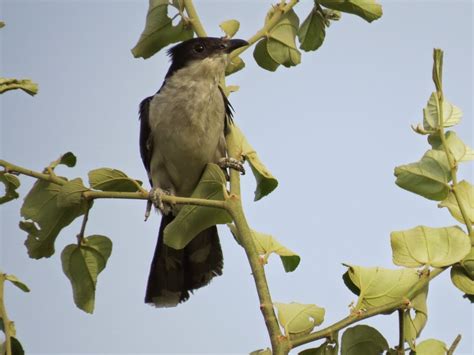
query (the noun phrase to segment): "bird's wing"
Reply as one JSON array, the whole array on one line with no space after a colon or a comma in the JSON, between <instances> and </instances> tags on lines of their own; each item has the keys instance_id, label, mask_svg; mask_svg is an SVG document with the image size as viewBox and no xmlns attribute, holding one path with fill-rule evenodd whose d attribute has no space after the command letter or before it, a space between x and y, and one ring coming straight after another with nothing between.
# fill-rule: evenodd
<instances>
[{"instance_id":1,"label":"bird's wing","mask_svg":"<svg viewBox=\"0 0 474 355\"><path fill-rule=\"evenodd\" d=\"M152 149L152 141L150 136L151 130L149 122L149 110L150 102L154 96L151 96L144 99L140 104L139 110L140 128L140 139L139 137L140 152L142 160L149 177L150 177L150 168ZM151 178L150 181L151 184Z\"/></svg>"},{"instance_id":2,"label":"bird's wing","mask_svg":"<svg viewBox=\"0 0 474 355\"><path fill-rule=\"evenodd\" d=\"M222 88L219 85L219 89L223 99L225 108L224 127L224 134L226 135L229 131L229 126L233 124L233 113L234 111L232 106L230 102L226 96Z\"/></svg>"}]
</instances>

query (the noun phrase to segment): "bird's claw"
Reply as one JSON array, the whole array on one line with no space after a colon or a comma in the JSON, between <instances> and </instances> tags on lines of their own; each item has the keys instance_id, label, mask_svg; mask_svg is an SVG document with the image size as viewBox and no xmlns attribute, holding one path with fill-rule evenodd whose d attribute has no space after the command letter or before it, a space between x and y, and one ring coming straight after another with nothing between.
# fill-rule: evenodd
<instances>
[{"instance_id":1,"label":"bird's claw","mask_svg":"<svg viewBox=\"0 0 474 355\"><path fill-rule=\"evenodd\" d=\"M221 158L218 163L219 166L224 169L229 168L239 171L242 175L245 175L245 169L242 162L236 159L228 157L224 157L226 158Z\"/></svg>"},{"instance_id":2,"label":"bird's claw","mask_svg":"<svg viewBox=\"0 0 474 355\"><path fill-rule=\"evenodd\" d=\"M165 206L162 200L162 197L170 195L171 194L167 191L160 188L152 188L149 193L149 198L147 204L145 215L145 221L147 220L150 214L151 210L151 206L153 205L163 213L165 212Z\"/></svg>"}]
</instances>

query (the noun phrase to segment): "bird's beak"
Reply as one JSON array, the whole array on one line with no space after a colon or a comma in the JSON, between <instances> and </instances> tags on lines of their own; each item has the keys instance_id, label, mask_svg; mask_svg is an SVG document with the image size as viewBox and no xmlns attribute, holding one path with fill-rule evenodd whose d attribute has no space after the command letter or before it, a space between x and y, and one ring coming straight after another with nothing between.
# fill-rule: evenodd
<instances>
[{"instance_id":1,"label":"bird's beak","mask_svg":"<svg viewBox=\"0 0 474 355\"><path fill-rule=\"evenodd\" d=\"M241 39L231 39L227 41L227 45L225 51L226 53L230 53L235 50L241 47L243 47L248 45L250 44L246 41Z\"/></svg>"}]
</instances>

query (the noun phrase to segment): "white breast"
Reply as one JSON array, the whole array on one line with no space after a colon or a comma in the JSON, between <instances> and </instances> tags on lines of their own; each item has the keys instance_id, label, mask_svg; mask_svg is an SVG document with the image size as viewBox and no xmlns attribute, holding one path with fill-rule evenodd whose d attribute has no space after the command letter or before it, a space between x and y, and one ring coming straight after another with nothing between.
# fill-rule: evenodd
<instances>
[{"instance_id":1,"label":"white breast","mask_svg":"<svg viewBox=\"0 0 474 355\"><path fill-rule=\"evenodd\" d=\"M179 196L189 196L194 189L206 164L215 160L217 148L222 137L224 128L225 108L223 99L218 86L218 81L225 68L225 58L214 58L196 62L174 73L166 82L159 94L155 95L150 104L150 114L149 118L153 151L151 163L151 177L154 186L170 190Z\"/></svg>"}]
</instances>

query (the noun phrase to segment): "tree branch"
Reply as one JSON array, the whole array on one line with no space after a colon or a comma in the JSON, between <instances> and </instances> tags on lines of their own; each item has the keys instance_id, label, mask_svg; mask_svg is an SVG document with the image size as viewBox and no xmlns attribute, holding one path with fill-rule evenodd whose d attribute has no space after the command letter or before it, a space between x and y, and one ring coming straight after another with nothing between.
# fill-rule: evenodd
<instances>
[{"instance_id":1,"label":"tree branch","mask_svg":"<svg viewBox=\"0 0 474 355\"><path fill-rule=\"evenodd\" d=\"M200 37L207 37L207 34L202 24L195 8L192 0L184 0L184 7L189 17L189 21L190 21L193 27L196 34Z\"/></svg>"},{"instance_id":2,"label":"tree branch","mask_svg":"<svg viewBox=\"0 0 474 355\"><path fill-rule=\"evenodd\" d=\"M149 200L149 192L143 188L138 192L128 192L106 191L98 191L89 189L83 192L82 195L85 199L89 200L109 198L112 199L130 199ZM67 181L56 176L57 175L52 176L48 173L42 173L16 165L15 165L4 160L0 160L0 166L4 167L7 172L25 175L41 180L60 185L64 185ZM196 198L189 198L166 195L162 197L162 201L172 204L195 205L199 206L220 208L223 209L227 208L225 201L211 200Z\"/></svg>"},{"instance_id":3,"label":"tree branch","mask_svg":"<svg viewBox=\"0 0 474 355\"><path fill-rule=\"evenodd\" d=\"M407 294L405 299L399 300L380 306L371 308L364 312L352 314L337 322L319 331L297 338L290 340L291 348L293 348L310 342L329 337L333 333L338 331L360 321L380 314L384 314L406 306L408 300L412 299L415 296L433 279L447 269L445 268L434 268L430 273L422 274L419 280Z\"/></svg>"},{"instance_id":4,"label":"tree branch","mask_svg":"<svg viewBox=\"0 0 474 355\"><path fill-rule=\"evenodd\" d=\"M474 236L472 228L472 221L470 221L467 211L456 189L458 185L457 174L457 164L447 144L444 129L444 112L443 108L444 100L444 96L441 79L442 75L443 51L439 49L434 49L433 80L435 83L438 102L438 106L437 108L439 120L438 125L438 133L440 137L444 151L445 151L451 172L452 179L451 190L454 195L465 223L469 235L471 239L471 244L474 244Z\"/></svg>"},{"instance_id":5,"label":"tree branch","mask_svg":"<svg viewBox=\"0 0 474 355\"><path fill-rule=\"evenodd\" d=\"M257 32L251 37L247 41L250 45L239 48L231 53L229 56L230 60L238 56L243 52L249 48L254 44L267 35L270 30L281 20L282 16L292 9L300 0L291 0L287 3L283 0L279 4L275 5L276 9L275 13L269 21Z\"/></svg>"},{"instance_id":6,"label":"tree branch","mask_svg":"<svg viewBox=\"0 0 474 355\"><path fill-rule=\"evenodd\" d=\"M12 355L11 342L11 337L15 335L13 333L12 335L11 321L9 320L4 302L4 287L6 279L6 274L0 272L0 318L2 319L4 328L5 339L6 351L6 355Z\"/></svg>"},{"instance_id":7,"label":"tree branch","mask_svg":"<svg viewBox=\"0 0 474 355\"><path fill-rule=\"evenodd\" d=\"M226 201L229 207L228 211L235 223L240 241L245 251L252 271L252 275L254 279L260 304L260 308L263 315L272 346L272 355L288 354L289 349L289 342L287 338L283 336L273 307L273 302L270 293L264 269L255 246L253 237L243 211L240 193L240 176L238 171L231 169L230 176L230 198ZM238 144L232 138L232 134L226 136L229 156L235 159L241 160Z\"/></svg>"}]
</instances>

